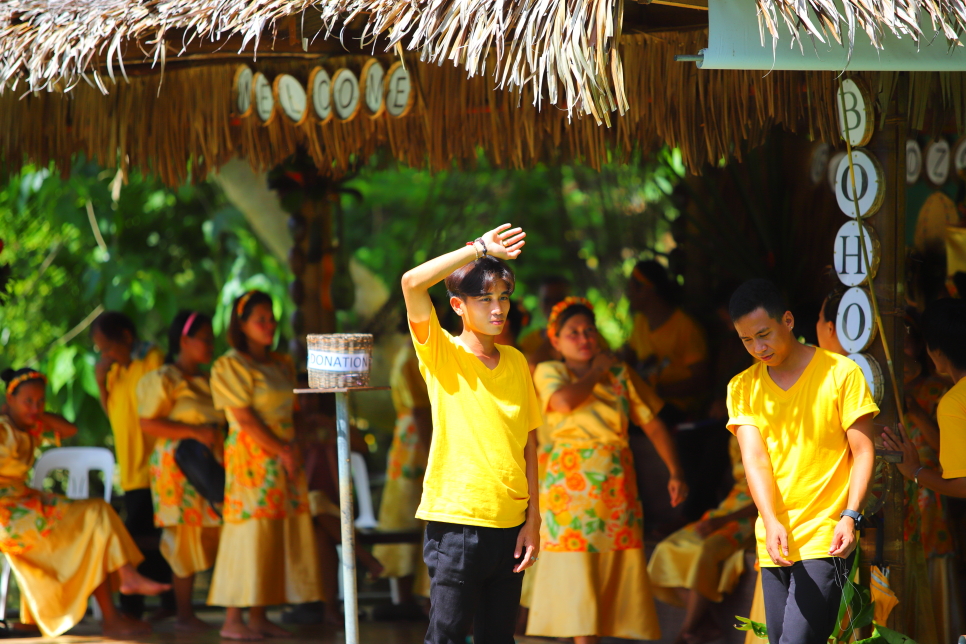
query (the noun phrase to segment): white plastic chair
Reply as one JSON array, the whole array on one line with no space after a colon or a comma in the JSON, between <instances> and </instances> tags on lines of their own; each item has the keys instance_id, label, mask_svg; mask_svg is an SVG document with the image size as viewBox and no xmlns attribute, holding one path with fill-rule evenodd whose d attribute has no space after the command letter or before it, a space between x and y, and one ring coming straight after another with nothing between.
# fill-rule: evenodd
<instances>
[{"instance_id":1,"label":"white plastic chair","mask_svg":"<svg viewBox=\"0 0 966 644\"><path fill-rule=\"evenodd\" d=\"M355 498L358 504L359 514L355 521L355 527L363 529L370 529L378 527L378 522L374 514L371 491L366 463L363 455L357 452L351 452L350 461Z\"/></svg>"},{"instance_id":2,"label":"white plastic chair","mask_svg":"<svg viewBox=\"0 0 966 644\"><path fill-rule=\"evenodd\" d=\"M42 490L44 478L53 470L64 469L68 471L68 486L66 496L71 499L86 499L89 495L89 471L102 471L104 478L104 500L109 503L112 495L112 484L115 466L114 456L108 449L99 447L67 447L51 449L42 454L35 464L31 487ZM7 597L11 570L7 558L3 557L0 572L0 620L5 619ZM91 598L91 606L95 619L101 619L100 606Z\"/></svg>"}]
</instances>

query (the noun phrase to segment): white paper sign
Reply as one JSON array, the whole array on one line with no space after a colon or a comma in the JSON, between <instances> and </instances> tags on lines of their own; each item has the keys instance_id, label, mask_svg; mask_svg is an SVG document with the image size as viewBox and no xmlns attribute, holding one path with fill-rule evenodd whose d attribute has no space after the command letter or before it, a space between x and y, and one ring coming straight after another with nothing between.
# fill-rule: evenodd
<instances>
[{"instance_id":1,"label":"white paper sign","mask_svg":"<svg viewBox=\"0 0 966 644\"><path fill-rule=\"evenodd\" d=\"M333 353L309 349L308 354L308 361L307 365L310 370L344 373L365 372L370 370L370 357L368 353L356 354L347 354Z\"/></svg>"}]
</instances>

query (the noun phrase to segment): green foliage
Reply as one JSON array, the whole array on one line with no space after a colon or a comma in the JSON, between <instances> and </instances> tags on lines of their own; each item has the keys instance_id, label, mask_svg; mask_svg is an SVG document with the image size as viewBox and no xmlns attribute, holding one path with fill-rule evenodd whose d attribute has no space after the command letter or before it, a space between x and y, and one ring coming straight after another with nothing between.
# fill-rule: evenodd
<instances>
[{"instance_id":1,"label":"green foliage","mask_svg":"<svg viewBox=\"0 0 966 644\"><path fill-rule=\"evenodd\" d=\"M868 638L856 641L855 644L916 644L916 642L909 637L881 625L875 624L873 631L872 636Z\"/></svg>"},{"instance_id":2,"label":"green foliage","mask_svg":"<svg viewBox=\"0 0 966 644\"><path fill-rule=\"evenodd\" d=\"M766 625L752 620L745 617L735 616L739 623L735 626L736 630L743 631L750 631L754 633L756 637L763 639L767 639L768 637Z\"/></svg>"},{"instance_id":3,"label":"green foliage","mask_svg":"<svg viewBox=\"0 0 966 644\"><path fill-rule=\"evenodd\" d=\"M191 308L213 313L222 351L228 304L234 296L253 286L267 289L275 298L284 322L288 270L266 252L249 229L241 214L227 203L216 186L205 183L170 190L153 178L133 174L123 186L118 176L78 160L65 178L51 168L28 167L0 182L0 238L7 244L0 261L12 265L11 297L0 310L0 367L32 365L49 375L48 408L79 424L77 444L111 444L109 426L100 408L94 370L97 357L88 338L87 327L100 308L122 310L136 321L140 337L165 345L168 324L180 308Z\"/></svg>"}]
</instances>

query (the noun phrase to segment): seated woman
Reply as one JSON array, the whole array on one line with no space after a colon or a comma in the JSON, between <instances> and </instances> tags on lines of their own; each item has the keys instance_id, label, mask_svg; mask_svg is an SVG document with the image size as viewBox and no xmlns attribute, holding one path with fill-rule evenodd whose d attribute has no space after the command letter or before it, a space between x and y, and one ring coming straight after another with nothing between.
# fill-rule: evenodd
<instances>
[{"instance_id":1,"label":"seated woman","mask_svg":"<svg viewBox=\"0 0 966 644\"><path fill-rule=\"evenodd\" d=\"M648 569L656 597L666 603L687 608L680 632L675 641L679 644L713 641L723 635L716 625L702 629L702 621L711 602L721 602L724 594L732 590L744 569L744 548L754 542L754 521L757 511L749 492L737 440L732 436L729 446L735 487L717 508L707 511L700 520L681 529L658 544L649 562Z\"/></svg>"},{"instance_id":2,"label":"seated woman","mask_svg":"<svg viewBox=\"0 0 966 644\"><path fill-rule=\"evenodd\" d=\"M126 594L156 595L171 588L141 576L134 568L144 559L115 511L101 499L74 500L28 487L26 478L34 463L36 450L45 441L55 441L73 436L78 429L63 418L44 411L46 376L31 369L7 370L0 375L6 383L6 402L0 410L0 551L6 555L21 590L21 621L38 626L45 637L57 637L81 621L86 611L89 597L93 594L103 611L103 635L110 637L128 637L150 633L150 625L121 614L113 605L108 575L117 572L120 579L120 592Z\"/></svg>"},{"instance_id":3,"label":"seated woman","mask_svg":"<svg viewBox=\"0 0 966 644\"><path fill-rule=\"evenodd\" d=\"M602 346L590 303L582 298L568 298L554 307L548 322L548 336L565 361L545 361L537 367L534 380L543 407L550 454L540 485L542 515L541 538L542 551L534 585L527 630L529 635L574 638L577 644L592 644L602 636L636 639L658 639L662 638L648 577L643 544L643 518L628 439L628 427L630 419L643 428L671 473L668 489L673 506L681 503L687 494L674 444L662 421L653 414L650 389L625 365L616 361Z\"/></svg>"}]
</instances>

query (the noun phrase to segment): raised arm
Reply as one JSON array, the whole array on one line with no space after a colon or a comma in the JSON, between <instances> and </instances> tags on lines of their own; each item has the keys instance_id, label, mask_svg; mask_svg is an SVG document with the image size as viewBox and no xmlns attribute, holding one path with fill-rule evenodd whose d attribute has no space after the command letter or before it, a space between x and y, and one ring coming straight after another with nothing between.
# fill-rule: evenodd
<instances>
[{"instance_id":1,"label":"raised arm","mask_svg":"<svg viewBox=\"0 0 966 644\"><path fill-rule=\"evenodd\" d=\"M293 477L297 470L298 457L295 443L283 441L274 434L251 407L229 409L238 423L241 430L263 449L270 454L278 457L286 471Z\"/></svg>"},{"instance_id":2,"label":"raised arm","mask_svg":"<svg viewBox=\"0 0 966 644\"><path fill-rule=\"evenodd\" d=\"M53 432L63 439L72 438L79 429L74 424L68 421L62 416L49 412L44 412L42 419L43 424L48 430Z\"/></svg>"},{"instance_id":3,"label":"raised arm","mask_svg":"<svg viewBox=\"0 0 966 644\"><path fill-rule=\"evenodd\" d=\"M581 406L590 396L595 386L617 361L615 357L608 353L600 352L594 359L589 370L581 378L558 389L552 394L548 402L548 410L556 412L569 413Z\"/></svg>"},{"instance_id":4,"label":"raised arm","mask_svg":"<svg viewBox=\"0 0 966 644\"><path fill-rule=\"evenodd\" d=\"M766 532L766 549L774 564L781 566L791 566L792 562L788 561L788 539L787 530L778 520L775 508L775 483L772 465L763 440L757 427L750 425L740 425L736 431L750 492L763 522Z\"/></svg>"},{"instance_id":5,"label":"raised arm","mask_svg":"<svg viewBox=\"0 0 966 644\"><path fill-rule=\"evenodd\" d=\"M850 478L848 501L848 509L861 513L864 506L874 469L875 450L873 440L873 414L866 414L858 419L847 431L847 437L853 458L853 465ZM842 517L835 529L829 554L838 557L848 557L857 545L854 521L848 517Z\"/></svg>"},{"instance_id":6,"label":"raised arm","mask_svg":"<svg viewBox=\"0 0 966 644\"><path fill-rule=\"evenodd\" d=\"M210 447L214 447L221 440L221 433L216 425L194 425L171 420L167 418L148 418L142 417L139 422L143 432L151 436L173 440L194 439Z\"/></svg>"},{"instance_id":7,"label":"raised arm","mask_svg":"<svg viewBox=\"0 0 966 644\"><path fill-rule=\"evenodd\" d=\"M456 270L478 258L483 250L477 242L432 259L406 272L403 276L401 282L407 309L407 314L417 340L422 343L427 340L433 306L428 292L430 288L444 279ZM511 224L504 224L484 234L481 238L488 254L501 259L516 259L525 243L523 239L526 235L521 228L511 228Z\"/></svg>"}]
</instances>

